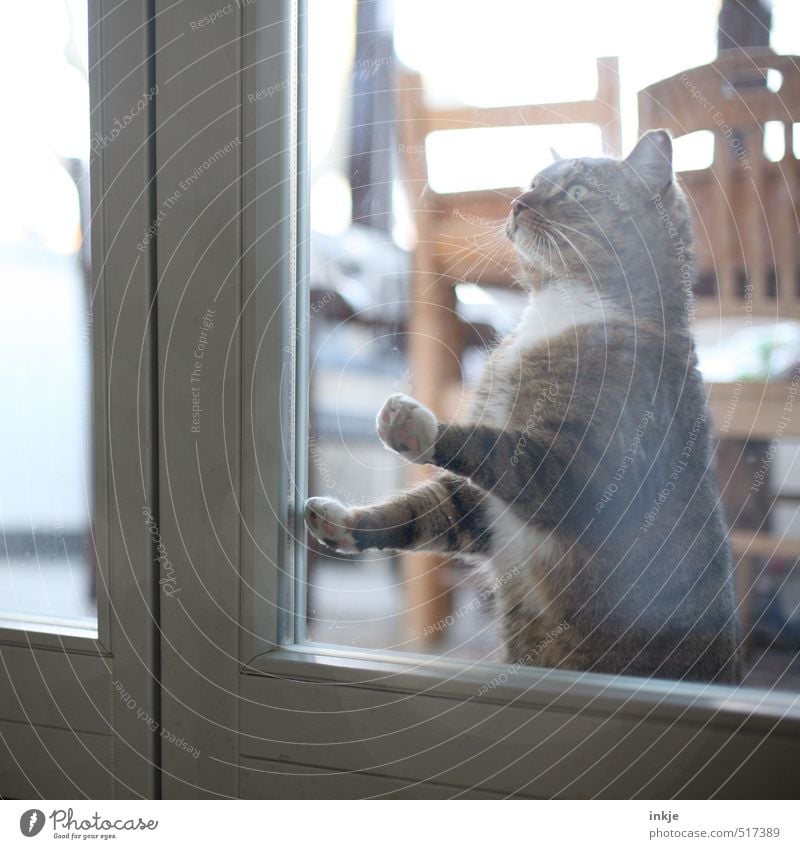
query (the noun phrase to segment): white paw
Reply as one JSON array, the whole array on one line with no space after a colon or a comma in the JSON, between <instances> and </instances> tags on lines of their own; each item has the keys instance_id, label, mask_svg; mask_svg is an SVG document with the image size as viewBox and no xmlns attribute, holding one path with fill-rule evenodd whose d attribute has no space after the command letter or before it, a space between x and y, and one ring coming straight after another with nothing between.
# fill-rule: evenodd
<instances>
[{"instance_id":1,"label":"white paw","mask_svg":"<svg viewBox=\"0 0 800 849\"><path fill-rule=\"evenodd\" d=\"M333 499L321 497L314 497L307 500L305 506L305 523L313 536L328 547L344 553L357 553L358 549L348 523L349 512L345 506Z\"/></svg>"},{"instance_id":2,"label":"white paw","mask_svg":"<svg viewBox=\"0 0 800 849\"><path fill-rule=\"evenodd\" d=\"M385 445L411 462L426 463L432 461L438 428L437 420L430 411L408 396L396 394L387 399L377 417L377 428L379 436Z\"/></svg>"}]
</instances>

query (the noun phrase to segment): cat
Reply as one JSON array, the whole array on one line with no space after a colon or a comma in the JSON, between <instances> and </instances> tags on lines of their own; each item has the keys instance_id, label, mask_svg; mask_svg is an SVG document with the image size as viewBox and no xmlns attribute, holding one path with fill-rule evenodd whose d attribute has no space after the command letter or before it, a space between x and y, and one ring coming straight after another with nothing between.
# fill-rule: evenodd
<instances>
[{"instance_id":1,"label":"cat","mask_svg":"<svg viewBox=\"0 0 800 849\"><path fill-rule=\"evenodd\" d=\"M672 170L672 139L666 130L644 133L627 158L555 159L511 205L505 233L515 246L528 303L516 329L493 350L474 391L469 416L462 423L442 423L424 406L403 394L390 396L376 417L382 443L408 461L438 467L432 478L379 504L349 507L329 498L309 498L305 508L306 526L318 540L343 553L372 549L421 550L459 555L475 564L492 593L507 662L545 667L696 681L737 683L741 677L730 549L713 469L712 428L690 328L694 266L689 206Z\"/></svg>"}]
</instances>

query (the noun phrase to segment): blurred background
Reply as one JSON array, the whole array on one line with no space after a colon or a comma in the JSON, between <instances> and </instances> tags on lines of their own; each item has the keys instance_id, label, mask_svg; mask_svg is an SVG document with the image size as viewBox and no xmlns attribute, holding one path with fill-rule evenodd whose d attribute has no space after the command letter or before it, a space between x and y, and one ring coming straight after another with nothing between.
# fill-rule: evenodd
<instances>
[{"instance_id":1,"label":"blurred background","mask_svg":"<svg viewBox=\"0 0 800 849\"><path fill-rule=\"evenodd\" d=\"M308 0L308 93L311 181L311 318L310 493L366 504L405 486L413 472L381 447L374 432L374 416L387 395L401 391L419 398L445 419L455 415L491 344L512 327L524 301L514 282L513 260L500 234L510 198L550 159L551 144L564 156L622 154L651 126L669 126L675 138L675 165L689 193L699 233L696 336L719 436L719 469L733 533L742 626L748 658L748 684L800 689L800 608L800 504L799 421L781 428L777 421L800 360L800 273L797 222L800 86L794 54L800 51L800 8L790 0L680 0L670 3L495 0L490 4L435 0ZM309 541L307 636L311 641L495 660L500 657L492 613L480 604L468 569L439 557L390 555L333 556ZM768 482L752 494L753 474L766 465Z\"/></svg>"},{"instance_id":2,"label":"blurred background","mask_svg":"<svg viewBox=\"0 0 800 849\"><path fill-rule=\"evenodd\" d=\"M42 4L6 4L0 38L0 66L4 81L0 159L3 171L0 210L0 375L4 405L0 417L0 622L13 627L27 623L95 627L94 572L91 538L92 487L90 469L91 413L91 287L89 257L89 162L90 146L86 0L50 0Z\"/></svg>"}]
</instances>

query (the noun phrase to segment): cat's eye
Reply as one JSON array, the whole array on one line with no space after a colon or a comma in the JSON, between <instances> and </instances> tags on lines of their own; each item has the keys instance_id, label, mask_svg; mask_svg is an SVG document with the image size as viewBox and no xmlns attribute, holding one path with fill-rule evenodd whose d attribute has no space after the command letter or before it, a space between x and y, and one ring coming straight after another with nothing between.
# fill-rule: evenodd
<instances>
[{"instance_id":1,"label":"cat's eye","mask_svg":"<svg viewBox=\"0 0 800 849\"><path fill-rule=\"evenodd\" d=\"M567 194L571 200L582 200L588 193L588 188L581 184L576 184L568 189Z\"/></svg>"}]
</instances>

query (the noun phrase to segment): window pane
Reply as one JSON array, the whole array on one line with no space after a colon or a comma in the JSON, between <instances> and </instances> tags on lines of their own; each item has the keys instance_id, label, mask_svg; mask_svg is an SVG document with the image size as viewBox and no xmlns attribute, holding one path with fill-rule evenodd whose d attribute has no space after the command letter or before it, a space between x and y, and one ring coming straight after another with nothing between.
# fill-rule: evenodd
<instances>
[{"instance_id":1,"label":"window pane","mask_svg":"<svg viewBox=\"0 0 800 849\"><path fill-rule=\"evenodd\" d=\"M13 4L7 8L0 57L4 79L9 80L4 105L4 131L0 136L0 160L4 165L3 192L0 201L0 255L2 298L0 341L0 379L6 401L0 423L0 520L3 536L0 552L0 619L6 624L64 623L93 627L95 620L95 576L91 530L92 481L91 466L91 283L89 259L89 106L87 40L87 9L85 0L49 4L46 14L35 4Z\"/></svg>"},{"instance_id":2,"label":"window pane","mask_svg":"<svg viewBox=\"0 0 800 849\"><path fill-rule=\"evenodd\" d=\"M553 158L551 144L562 157L597 157L609 150L630 151L639 136L638 92L653 83L716 60L718 2L684 0L667 10L656 4L594 3L577 0L548 5L502 0L464 15L462 3L373 0L309 0L308 124L311 173L310 424L309 495L340 501L316 522L321 536L348 544L338 533L337 516L353 534L350 548L363 547L363 539L380 538L385 547L349 555L308 537L306 637L311 641L489 660L508 658L511 639L495 602L514 576L477 571L474 558L395 552L415 529L376 534L376 524L390 514L365 510L431 477L432 464L411 464L383 447L376 434L376 416L389 395L404 394L431 408L442 423L459 422L493 350L517 324L529 300L519 283L519 263L503 231L512 200ZM792 485L797 433L779 425L780 451L771 449L769 438L740 432L746 400L729 423L717 388L715 437L730 437L716 459L723 502L733 525L736 598L729 582L728 625L738 618L745 643L745 684L800 689L796 556L800 548L797 488ZM795 322L776 322L774 314L733 327L716 316L708 327L699 316L693 327L700 362L699 393L711 385L788 381L800 358L800 332ZM729 147L744 164L744 137L724 122L722 95L708 112L717 122L675 139L673 163L693 203L699 295L722 249L709 207L712 189L705 184L712 161ZM645 410L606 448L620 453L589 506L592 513L607 511L640 443L652 439L651 412ZM774 304L778 258L755 272L756 249L745 231L735 281L752 308L752 278L764 274L765 300ZM743 506L735 497L767 456L769 486ZM668 483L674 464L663 459L667 476L642 508L646 535L661 509L658 490ZM750 201L748 175L742 166L727 200L734 211ZM524 662L547 666L548 645L567 631L557 622L541 634L546 643ZM492 531L507 534L508 547L532 544L513 522L499 521ZM775 14L773 42L798 46L784 15ZM766 230L775 229L769 199L756 209ZM684 82L676 97L696 102L704 92ZM596 180L577 190L615 196ZM767 144L767 168L785 155ZM694 445L690 421L674 462L680 462L685 439ZM517 432L508 460L526 449ZM637 37L644 29L660 33L655 42ZM792 541L770 552L768 539ZM442 537L462 532L451 524L441 529ZM654 625L642 642L662 638ZM620 201L614 221L628 208ZM431 502L414 508L436 511Z\"/></svg>"}]
</instances>

